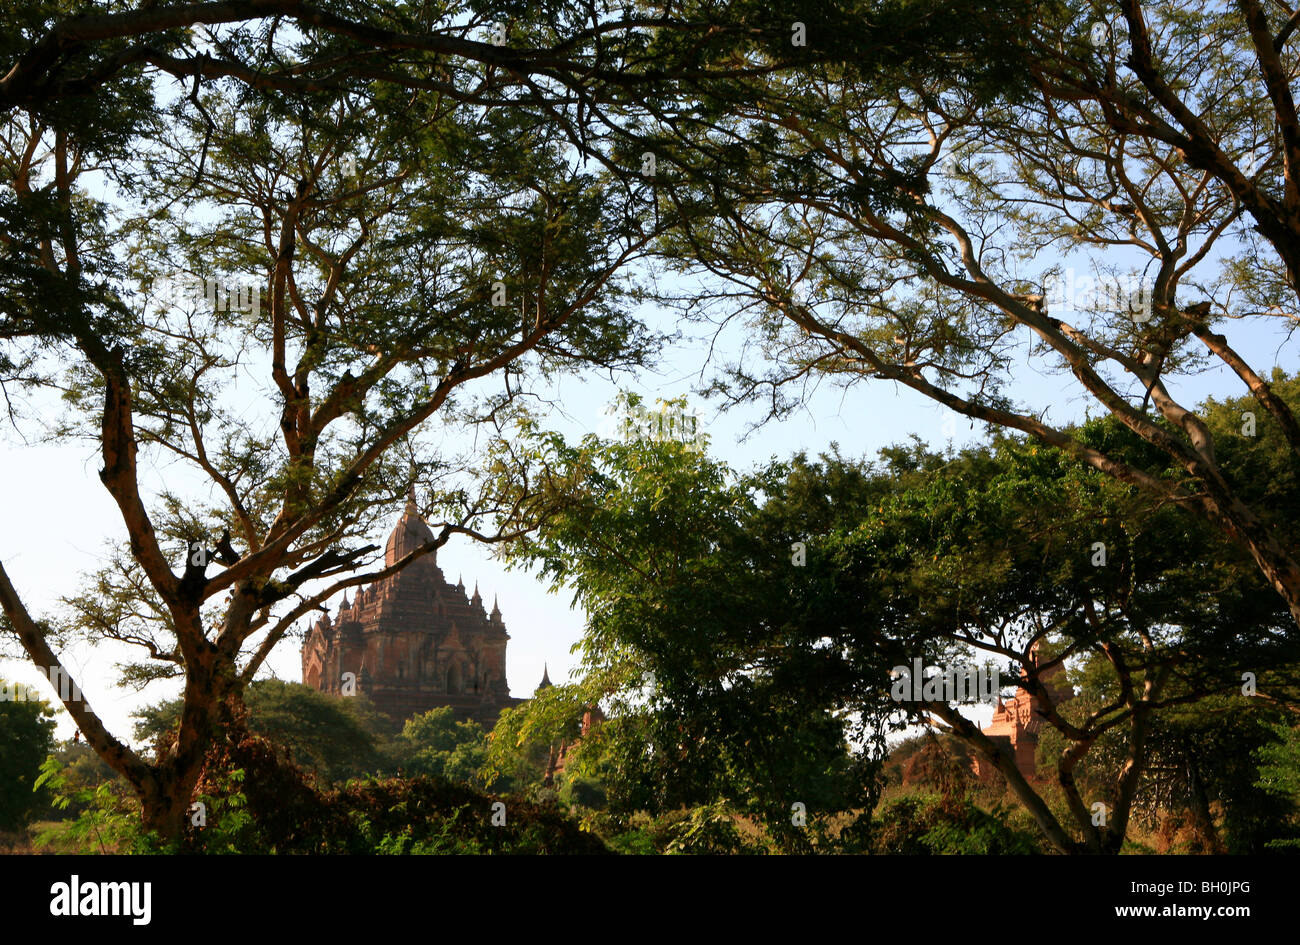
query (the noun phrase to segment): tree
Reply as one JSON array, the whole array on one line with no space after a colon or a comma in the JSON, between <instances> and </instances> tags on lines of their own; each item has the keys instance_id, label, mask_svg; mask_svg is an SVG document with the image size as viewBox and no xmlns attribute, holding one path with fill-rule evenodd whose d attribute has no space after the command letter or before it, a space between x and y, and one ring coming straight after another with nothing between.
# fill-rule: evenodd
<instances>
[{"instance_id":1,"label":"tree","mask_svg":"<svg viewBox=\"0 0 1300 945\"><path fill-rule=\"evenodd\" d=\"M59 742L49 756L58 770L59 789L42 819L76 819L89 810L96 798L104 796L103 787L107 783L109 796L129 798L132 794L130 785L97 755L92 748L79 738Z\"/></svg>"},{"instance_id":2,"label":"tree","mask_svg":"<svg viewBox=\"0 0 1300 945\"><path fill-rule=\"evenodd\" d=\"M480 772L487 760L487 735L479 724L471 720L457 721L451 706L430 710L407 720L396 741L397 760L404 773L412 775L424 774L498 791L507 788L508 779L492 778L485 784L480 781Z\"/></svg>"},{"instance_id":3,"label":"tree","mask_svg":"<svg viewBox=\"0 0 1300 945\"><path fill-rule=\"evenodd\" d=\"M591 703L588 687L563 684L542 688L523 705L502 711L487 739L487 749L481 770L484 779L505 781L517 792L541 797L554 788L554 778L561 751L565 745L573 746L580 734L580 721L585 707Z\"/></svg>"},{"instance_id":4,"label":"tree","mask_svg":"<svg viewBox=\"0 0 1300 945\"><path fill-rule=\"evenodd\" d=\"M1134 800L1133 817L1149 830L1183 822L1190 830L1191 852L1254 854L1266 852L1268 843L1292 831L1289 823L1295 809L1289 798L1273 796L1254 784L1264 770L1255 755L1276 745L1275 725L1286 713L1275 702L1237 694L1212 696L1153 717L1147 739L1145 767ZM1124 749L1104 737L1081 766L1080 781L1101 783L1115 780ZM1092 695L1085 685L1084 698Z\"/></svg>"},{"instance_id":5,"label":"tree","mask_svg":"<svg viewBox=\"0 0 1300 945\"><path fill-rule=\"evenodd\" d=\"M726 116L677 125L664 151L683 168L660 197L682 208L684 225L667 236L662 250L681 267L715 275L704 297L681 300L688 310L726 322L743 310L770 361L731 365L717 386L733 400L770 399L773 414L792 410L809 375L847 384L877 378L898 383L978 422L1026 433L1103 473L1194 514L1247 552L1300 624L1300 568L1287 535L1261 506L1245 499L1250 484L1222 459L1235 439L1270 433L1286 443L1288 465L1300 454L1300 423L1262 365L1244 354L1258 333L1287 331L1297 316L1297 117L1289 88L1298 68L1291 8L1246 0L1231 7L1089 2L1011 4L1002 16L957 18L973 37L945 40L950 55L857 65L823 60L797 75L738 80ZM1033 370L1063 375L1153 450L1129 458L1080 440L1047 416L1061 392L1030 395L1014 385L1030 376L1016 364L1023 357ZM1179 380L1209 364L1223 368L1252 399L1232 426L1212 432ZM975 83L953 68L953 55L981 37L991 60ZM885 6L863 2L864 18Z\"/></svg>"},{"instance_id":6,"label":"tree","mask_svg":"<svg viewBox=\"0 0 1300 945\"><path fill-rule=\"evenodd\" d=\"M874 839L872 852L888 855L1027 855L1043 853L1039 839L1030 832L1008 823L1005 810L1000 808L991 813L982 810L966 798L943 798L932 795L914 794L893 799L883 804L878 816L880 829Z\"/></svg>"},{"instance_id":7,"label":"tree","mask_svg":"<svg viewBox=\"0 0 1300 945\"><path fill-rule=\"evenodd\" d=\"M1256 754L1259 778L1254 786L1269 793L1289 807L1293 813L1300 808L1300 732L1295 725L1281 724L1273 727L1274 740L1260 747ZM1291 837L1271 838L1264 845L1270 848L1300 848L1300 838ZM1295 823L1293 818L1291 825L1294 833Z\"/></svg>"},{"instance_id":8,"label":"tree","mask_svg":"<svg viewBox=\"0 0 1300 945\"><path fill-rule=\"evenodd\" d=\"M578 448L539 436L540 465L552 471L557 490L538 502L539 530L511 546L516 560L533 564L558 587L570 586L587 611L588 626L582 642L584 678L573 691L550 700L562 711L547 711L534 721L548 742L564 734L554 726L578 720L583 705L602 704L608 719L599 727L608 808L623 815L697 807L712 823L719 806L759 821L780 850L807 851L816 830L839 816L851 822L873 806L883 739L872 725L873 709L851 720L842 711L871 669L847 666L819 641L838 634L842 618L828 598L807 594L791 579L790 541L776 542L760 526L755 482L738 480L725 466L675 441L601 442L589 436ZM534 719L531 706L504 717L492 741L522 729L515 717ZM763 489L776 489L780 480L762 478ZM854 658L881 659L875 652L858 652Z\"/></svg>"},{"instance_id":9,"label":"tree","mask_svg":"<svg viewBox=\"0 0 1300 945\"><path fill-rule=\"evenodd\" d=\"M324 87L294 82L261 96L221 68L167 105L138 66L156 47L112 48L101 66L85 65L98 83L93 97L120 104L102 123L59 92L78 83L55 78L9 127L2 160L7 181L3 308L7 379L62 388L74 408L61 435L85 435L102 455L101 479L121 510L126 547L71 604L71 618L58 628L138 644L149 658L127 670L132 681L182 676L184 702L176 740L151 762L111 735L84 699L64 702L90 743L139 792L147 828L175 840L212 738L236 716L239 694L293 623L343 588L391 573L459 532L490 540L491 498L443 477L458 470L456 456L428 458L419 433L431 418L486 419L505 411L529 373L593 364L615 369L643 361L651 339L627 312L629 298L617 275L646 239L624 225L618 185L582 170L539 143L561 132L543 99L478 100L481 84L469 68L411 101L359 65ZM436 539L390 567L355 573L375 547L362 543L381 510L419 480L447 489L447 514ZM0 596L7 622L33 664L64 671L49 636L0 569ZM281 60L316 42L262 22L221 36L239 56L268 57L272 72L293 72ZM56 26L33 44L18 71L44 61L42 50L105 24L91 19ZM146 482L140 460L165 454L187 467L210 490L204 495L178 473ZM126 192L125 208L87 189L86 176L101 168ZM162 298L162 276L197 278L203 291ZM475 389L482 401L459 400L462 387L494 377L501 390ZM265 388L251 397L240 373L261 375ZM199 54L187 61L204 71L216 60ZM156 21L184 25L193 12ZM161 47L189 42L168 34Z\"/></svg>"},{"instance_id":10,"label":"tree","mask_svg":"<svg viewBox=\"0 0 1300 945\"><path fill-rule=\"evenodd\" d=\"M866 602L851 612L874 624L905 667L915 658L944 667L965 664L969 653L993 655L1041 704L1040 783L1030 779L953 704L952 696L902 704L912 717L942 719L952 734L997 768L1048 839L1061 852L1115 853L1121 850L1146 769L1170 711L1197 706L1210 696L1240 692L1244 672L1266 680L1262 688L1284 699L1294 690L1298 652L1288 640L1288 612L1261 585L1250 563L1205 526L1053 451L1023 441L1005 440L945 461L918 451L915 468L853 533L827 542L836 573L836 598ZM1047 681L1067 660L1092 659L1093 671L1079 699L1065 700ZM1078 431L1081 442L1101 443L1122 456L1145 446L1109 419ZM1111 761L1105 777L1085 778L1080 770L1103 744ZM1048 791L1061 794L1065 809L1055 809ZM1097 802L1106 808L1105 819L1095 817Z\"/></svg>"},{"instance_id":11,"label":"tree","mask_svg":"<svg viewBox=\"0 0 1300 945\"><path fill-rule=\"evenodd\" d=\"M1244 553L1203 522L1030 439L1003 438L956 456L936 454L920 444L885 450L880 465L857 465L834 455L814 464L801 457L734 481L725 468L672 443L585 443L575 448L544 437L540 449L561 491L550 500L536 536L523 537L513 551L574 588L590 615L584 650L590 698L614 695L632 707L618 716L636 725L611 794L639 786L625 801L632 809L746 796L774 832L797 792L817 797L831 810L868 806L879 783L876 757L860 756L860 794L846 794L833 760L845 717L860 719L855 741L883 737L887 720L938 723L1000 772L1047 840L1062 853L1117 853L1122 848L1151 752L1168 753L1169 712L1241 691L1246 673L1271 700L1292 701L1300 661L1287 610ZM1027 774L961 711L954 693L899 700L889 672L900 665L966 665L974 654L1040 698L1043 728L1057 734L1041 781ZM1110 417L1068 432L1079 442L1156 470L1160 453ZM1280 438L1243 439L1223 460L1236 470L1288 463ZM1300 496L1293 478L1255 477L1246 497L1276 509L1280 529ZM1052 674L1080 658L1094 660L1088 698L1070 702L1048 685ZM1214 430L1240 403L1208 404L1199 421ZM1111 762L1082 777L1096 749ZM1279 378L1279 388L1294 398L1294 382Z\"/></svg>"},{"instance_id":12,"label":"tree","mask_svg":"<svg viewBox=\"0 0 1300 945\"><path fill-rule=\"evenodd\" d=\"M21 700L7 699L0 701L0 771L5 772L0 784L0 830L13 831L24 827L33 813L42 807L46 800L35 788L42 764L54 746L53 733L55 727L53 709L43 699L25 698ZM0 689L12 695L13 689L8 681L0 680Z\"/></svg>"},{"instance_id":13,"label":"tree","mask_svg":"<svg viewBox=\"0 0 1300 945\"><path fill-rule=\"evenodd\" d=\"M375 513L420 481L470 464L425 455L420 438L429 420L446 417L499 418L533 370L639 365L657 344L627 313L636 298L617 277L674 214L651 217L655 158L646 131L713 85L876 49L892 58L928 56L933 24L894 15L883 27L862 25L849 4L834 9L840 41L820 54L791 39L802 4L690 3L678 10L605 15L587 2L547 2L534 11L511 2L472 5L251 0L129 9L114 0L79 6L44 0L16 13L0 32L0 107L10 120L0 148L0 174L11 186L0 200L0 377L5 387L49 386L66 392L74 410L58 436L86 435L102 456L101 478L123 517L125 550L72 602L71 630L138 644L150 659L127 670L135 684L168 675L185 678L184 708L175 744L151 763L116 738L82 699L64 702L90 743L139 793L146 827L174 842L215 731L236 717L239 694L293 622L342 589L393 569L343 577L364 560ZM4 627L37 667L64 672L53 639L0 567ZM492 498L463 483L446 483L451 508L431 549L457 531L491 539ZM157 454L174 458L209 491L199 496L182 474L147 482L140 463ZM189 303L159 299L164 274L189 282ZM242 370L261 377L264 390L233 389ZM121 201L90 184L101 173ZM497 395L473 382L500 381Z\"/></svg>"}]
</instances>

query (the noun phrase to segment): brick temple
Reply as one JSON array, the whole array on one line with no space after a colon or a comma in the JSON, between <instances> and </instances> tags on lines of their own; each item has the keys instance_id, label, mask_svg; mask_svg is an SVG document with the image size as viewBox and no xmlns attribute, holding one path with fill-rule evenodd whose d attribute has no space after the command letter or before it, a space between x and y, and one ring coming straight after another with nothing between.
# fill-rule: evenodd
<instances>
[{"instance_id":1,"label":"brick temple","mask_svg":"<svg viewBox=\"0 0 1300 945\"><path fill-rule=\"evenodd\" d=\"M981 731L999 745L1000 749L1012 758L1021 774L1027 779L1037 779L1036 754L1039 733L1044 723L1041 712L1044 707L1041 699L1027 691L1022 685L1018 687L1014 697L1006 703L999 697L991 723ZM1057 665L1039 674L1039 680L1049 692L1052 705L1058 706L1064 701L1073 697L1073 691L1065 684L1063 664ZM997 769L991 763L976 753L973 763L976 775L982 779L991 778ZM1029 653L1032 666L1037 667L1039 660L1038 646L1036 642Z\"/></svg>"},{"instance_id":2,"label":"brick temple","mask_svg":"<svg viewBox=\"0 0 1300 945\"><path fill-rule=\"evenodd\" d=\"M501 710L525 701L510 697L505 668L506 645L509 638L496 600L490 614L485 610L477 587L468 599L463 583L449 584L431 551L400 571L361 589L350 603L345 595L335 620L326 613L309 629L302 651L303 683L327 694L344 695L345 673L355 674L355 694L364 694L382 713L399 722L434 708L451 706L459 719L471 719L491 729ZM413 494L387 542L384 561L387 567L433 538L432 531L417 511Z\"/></svg>"}]
</instances>

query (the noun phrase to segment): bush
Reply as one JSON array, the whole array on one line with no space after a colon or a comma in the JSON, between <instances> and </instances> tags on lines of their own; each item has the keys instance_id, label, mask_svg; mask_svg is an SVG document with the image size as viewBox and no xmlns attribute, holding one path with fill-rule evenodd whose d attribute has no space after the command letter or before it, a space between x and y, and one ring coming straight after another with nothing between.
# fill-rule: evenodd
<instances>
[{"instance_id":1,"label":"bush","mask_svg":"<svg viewBox=\"0 0 1300 945\"><path fill-rule=\"evenodd\" d=\"M516 798L492 795L434 777L354 781L339 789L318 791L296 767L278 755L271 744L255 736L248 735L215 751L200 787L204 797L216 802L225 797L228 808L210 807L208 827L191 829L186 844L195 851L241 853L529 853L610 853L604 844L554 807L546 807ZM493 808L497 801L504 805L504 823L499 823L501 808Z\"/></svg>"},{"instance_id":2,"label":"bush","mask_svg":"<svg viewBox=\"0 0 1300 945\"><path fill-rule=\"evenodd\" d=\"M54 809L73 814L69 819L48 825L40 831L35 841L38 848L70 853L94 853L105 854L157 852L157 845L141 831L140 805L122 779L110 779L91 784L83 783L58 757L51 755L43 762L37 785L48 789L52 796L51 804Z\"/></svg>"},{"instance_id":3,"label":"bush","mask_svg":"<svg viewBox=\"0 0 1300 945\"><path fill-rule=\"evenodd\" d=\"M999 805L986 812L965 798L941 798L937 795L918 794L899 797L887 803L877 814L873 851L878 854L905 854L1026 855L1044 853L1036 833L1010 824L1011 812Z\"/></svg>"},{"instance_id":4,"label":"bush","mask_svg":"<svg viewBox=\"0 0 1300 945\"><path fill-rule=\"evenodd\" d=\"M598 810L605 808L607 804L607 794L601 783L593 779L575 776L571 778L565 777L557 793L561 802L571 807L576 806Z\"/></svg>"}]
</instances>

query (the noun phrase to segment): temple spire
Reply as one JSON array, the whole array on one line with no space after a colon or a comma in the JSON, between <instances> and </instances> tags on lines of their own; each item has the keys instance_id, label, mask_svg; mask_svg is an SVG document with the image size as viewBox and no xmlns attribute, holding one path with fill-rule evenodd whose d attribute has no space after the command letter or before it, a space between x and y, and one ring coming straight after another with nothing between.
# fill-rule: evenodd
<instances>
[{"instance_id":1,"label":"temple spire","mask_svg":"<svg viewBox=\"0 0 1300 945\"><path fill-rule=\"evenodd\" d=\"M405 511L408 514L418 514L418 510L416 500L416 496L414 484L409 487L407 501Z\"/></svg>"}]
</instances>

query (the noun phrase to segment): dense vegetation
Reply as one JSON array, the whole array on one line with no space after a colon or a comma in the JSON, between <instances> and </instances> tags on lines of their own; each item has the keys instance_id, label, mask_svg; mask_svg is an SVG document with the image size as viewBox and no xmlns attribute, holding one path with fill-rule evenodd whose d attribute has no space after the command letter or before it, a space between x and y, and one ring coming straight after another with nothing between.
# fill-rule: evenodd
<instances>
[{"instance_id":1,"label":"dense vegetation","mask_svg":"<svg viewBox=\"0 0 1300 945\"><path fill-rule=\"evenodd\" d=\"M499 851L605 849L621 852L1266 852L1293 849L1300 840L1294 711L1300 659L1284 631L1290 616L1244 555L1193 520L1024 439L1000 437L960 453L936 453L917 442L883 451L875 462L797 456L742 475L680 443L634 437L569 445L551 434L523 437L558 486L536 504L537 524L510 549L516 561L576 589L589 617L580 680L544 689L487 731L440 708L395 726L359 698L336 698L278 679L254 682L245 697L246 714L209 756L196 798L206 807L180 845L214 851ZM942 663L986 655L1024 665L1033 644L1065 664L1074 698L1057 704L1040 731L1036 779L1007 764L978 781L971 762L989 746L977 727L945 701L892 702L888 670L914 656ZM1256 470L1282 527L1293 528L1298 485L1278 439L1241 437L1227 463ZM124 816L129 791L86 769L84 748L47 774L83 821ZM179 733L180 699L143 711L135 734L159 753ZM1076 431L1117 451L1144 446L1104 419ZM922 736L886 738L928 717L941 727ZM1232 402L1206 404L1207 424L1240 410ZM46 831L48 842L75 842L82 828ZM1274 379L1288 400L1300 390L1293 378ZM1106 542L1109 562L1099 566L1093 540ZM1093 818L1098 801L1109 811L1103 824Z\"/></svg>"}]
</instances>

